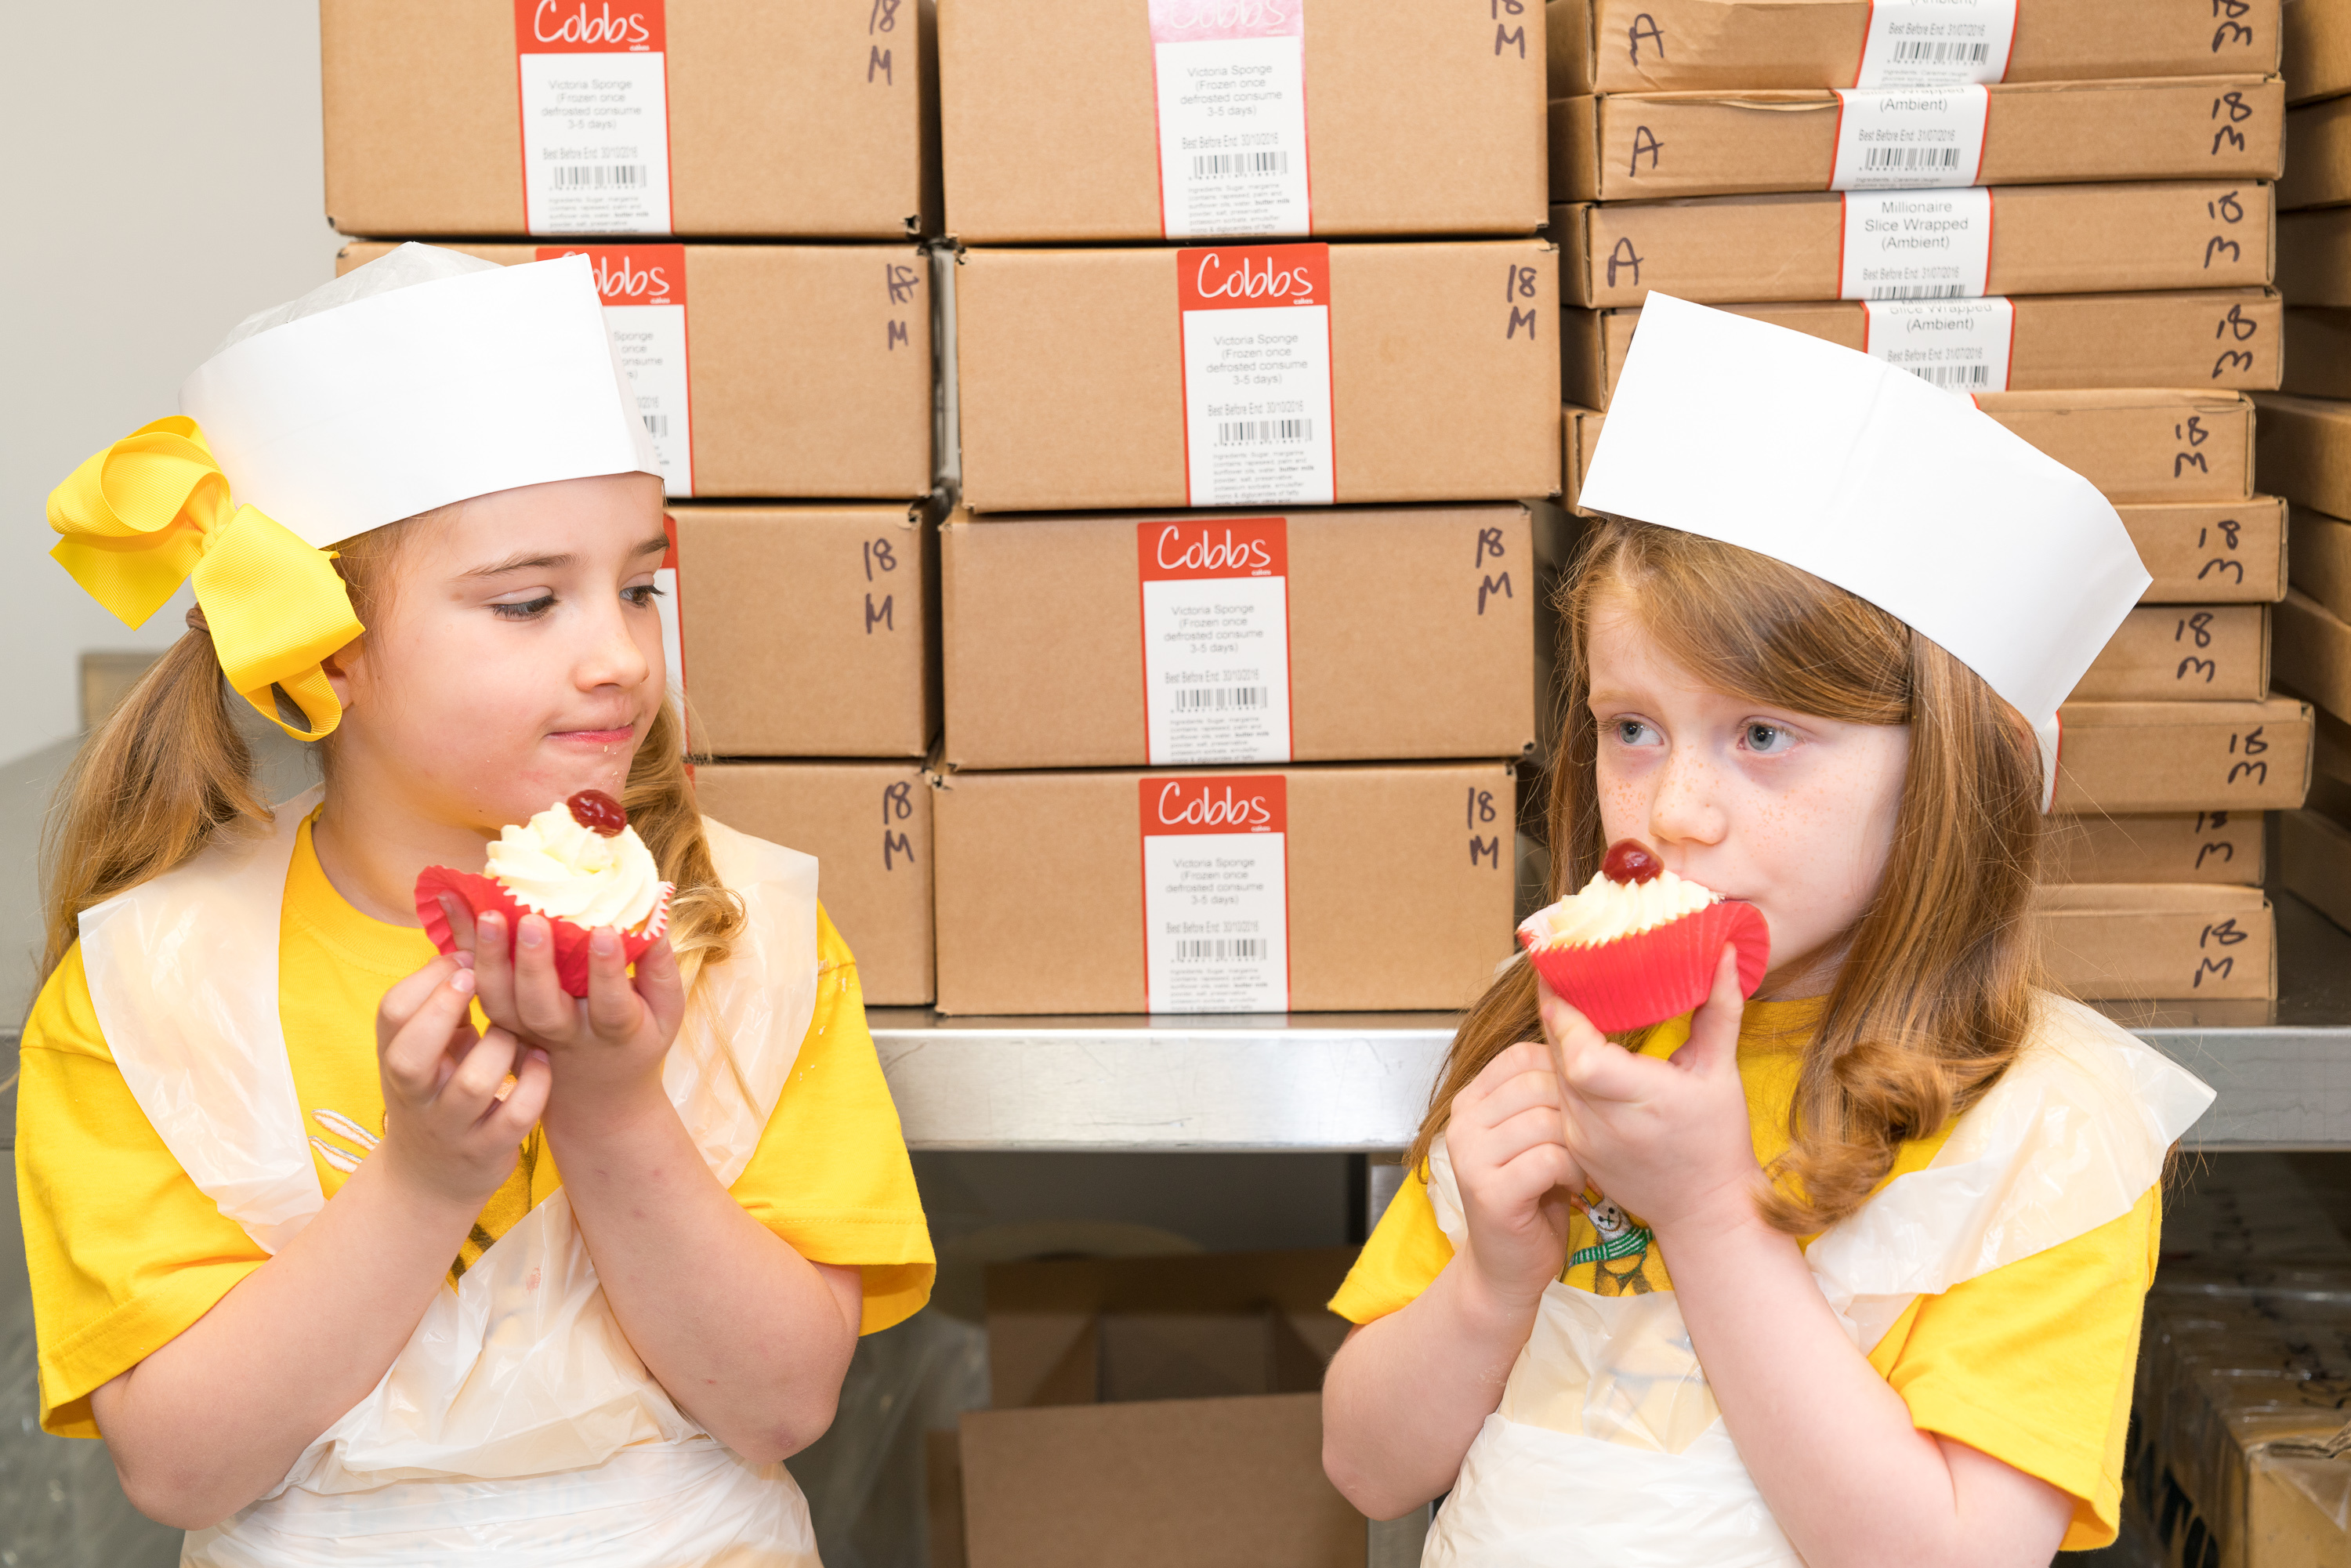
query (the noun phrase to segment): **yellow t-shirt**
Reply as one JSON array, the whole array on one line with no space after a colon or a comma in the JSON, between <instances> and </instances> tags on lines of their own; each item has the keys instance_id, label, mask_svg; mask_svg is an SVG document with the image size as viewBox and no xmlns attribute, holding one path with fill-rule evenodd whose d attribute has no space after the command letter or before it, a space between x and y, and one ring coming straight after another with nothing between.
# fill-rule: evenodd
<instances>
[{"instance_id":1,"label":"yellow t-shirt","mask_svg":"<svg viewBox=\"0 0 2351 1568\"><path fill-rule=\"evenodd\" d=\"M2151 1187L2128 1214L2074 1239L1913 1302L1872 1351L1868 1360L1906 1400L1916 1427L1963 1442L2070 1494L2076 1509L2062 1549L2076 1552L2107 1544L2116 1537L2124 1446L2144 1295L2152 1279L2159 1239L2159 1193ZM1402 1308L1426 1288L1455 1255L1430 1207L1424 1170L1409 1174L1330 1307L1359 1325ZM1738 1056L1757 1158L1767 1165L1790 1145L1788 1116L1804 1046L1818 1018L1817 1001L1749 1004L1742 1023ZM1671 1289L1660 1254L1653 1249L1571 1262L1561 1277L1573 1289L1607 1295ZM1949 1126L1932 1136L1906 1143L1886 1179L1926 1166L1949 1134ZM1640 1045L1646 1055L1669 1056L1688 1036L1686 1018L1656 1028ZM1605 1251L1592 1220L1580 1211L1571 1218L1570 1256Z\"/></svg>"},{"instance_id":2,"label":"yellow t-shirt","mask_svg":"<svg viewBox=\"0 0 2351 1568\"><path fill-rule=\"evenodd\" d=\"M129 1091L97 1023L78 945L42 988L22 1035L16 1151L18 1189L38 1341L43 1429L59 1436L98 1437L88 1396L193 1323L268 1255L187 1177ZM895 1113L866 1025L853 956L820 909L816 1010L758 1146L730 1191L746 1210L812 1261L862 1269L864 1333L908 1318L928 1300L935 1259ZM279 1001L289 1061L322 1188L330 1200L384 1124L373 1021L383 991L435 956L422 930L380 923L350 906L323 875L307 823L300 829L281 910ZM451 1269L453 1279L560 1182L536 1127L509 1180L489 1199Z\"/></svg>"}]
</instances>

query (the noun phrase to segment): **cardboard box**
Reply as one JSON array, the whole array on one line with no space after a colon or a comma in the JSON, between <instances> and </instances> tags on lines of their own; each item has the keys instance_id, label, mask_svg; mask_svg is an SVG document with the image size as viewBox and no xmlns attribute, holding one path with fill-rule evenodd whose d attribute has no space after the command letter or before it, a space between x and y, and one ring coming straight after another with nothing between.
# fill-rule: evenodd
<instances>
[{"instance_id":1,"label":"cardboard box","mask_svg":"<svg viewBox=\"0 0 2351 1568\"><path fill-rule=\"evenodd\" d=\"M969 1568L1090 1568L1104 1563L1157 1564L1253 1563L1360 1568L1366 1550L1364 1522L1322 1473L1319 1389L1323 1370L1348 1327L1322 1305L1343 1281L1354 1249L998 1264L987 1270L987 1337L994 1409L964 1415L959 1443L965 1530Z\"/></svg>"},{"instance_id":2,"label":"cardboard box","mask_svg":"<svg viewBox=\"0 0 2351 1568\"><path fill-rule=\"evenodd\" d=\"M2118 507L2220 503L2234 513L2253 498L2254 403L2243 393L2120 390L2074 393L2044 392L1978 394L1976 404L2007 428L2091 481ZM1568 467L1566 501L1572 507L1604 422L1604 413L1572 406L1563 411L1563 448ZM2351 483L2351 439L2345 443L2346 483ZM2253 556L2247 578L2260 581L2260 561ZM2265 455L2262 466L2265 478L2275 473ZM2270 430L2265 404L2262 429Z\"/></svg>"},{"instance_id":3,"label":"cardboard box","mask_svg":"<svg viewBox=\"0 0 2351 1568\"><path fill-rule=\"evenodd\" d=\"M1533 507L1517 504L1471 507L1298 510L1252 517L1228 513L950 519L943 541L947 764L959 768L1149 766L1155 733L1161 760L1215 761L1510 757L1534 745L1538 684L1537 616L1565 520L1552 507L1540 529ZM1164 569L1237 548L1276 559L1272 580L1224 570L1186 581Z\"/></svg>"},{"instance_id":4,"label":"cardboard box","mask_svg":"<svg viewBox=\"0 0 2351 1568\"><path fill-rule=\"evenodd\" d=\"M1193 505L1187 464L1186 377L1178 276L1195 279L1212 255L1227 278L1287 263L1262 246L963 252L955 275L963 499L976 511L1167 507ZM1541 240L1275 246L1283 256L1327 250L1331 498L1339 504L1510 499L1558 494L1558 449L1552 423L1560 351L1550 309L1558 252Z\"/></svg>"},{"instance_id":5,"label":"cardboard box","mask_svg":"<svg viewBox=\"0 0 2351 1568\"><path fill-rule=\"evenodd\" d=\"M2351 397L2351 309L2298 306L2283 311L2284 369L2276 390L2301 396L2338 399Z\"/></svg>"},{"instance_id":6,"label":"cardboard box","mask_svg":"<svg viewBox=\"0 0 2351 1568\"><path fill-rule=\"evenodd\" d=\"M2308 703L2279 696L2258 702L2068 703L2061 709L2062 739L2055 810L2077 815L2133 814L2208 810L2247 811L2297 809L2310 785L2313 714Z\"/></svg>"},{"instance_id":7,"label":"cardboard box","mask_svg":"<svg viewBox=\"0 0 2351 1568\"><path fill-rule=\"evenodd\" d=\"M2351 206L2312 209L2281 214L2278 221L2276 280L2283 295L2295 306L2351 307Z\"/></svg>"},{"instance_id":8,"label":"cardboard box","mask_svg":"<svg viewBox=\"0 0 2351 1568\"><path fill-rule=\"evenodd\" d=\"M2049 979L2062 993L2091 1000L2266 998L2276 995L2274 919L2268 900L2260 889L2228 884L2046 884L2036 893L2035 924Z\"/></svg>"},{"instance_id":9,"label":"cardboard box","mask_svg":"<svg viewBox=\"0 0 2351 1568\"><path fill-rule=\"evenodd\" d=\"M2205 1354L2190 1372L2174 1375L2165 1400L2170 1416L2159 1429L2139 1422L2132 1469L2157 1495L2143 1501L2164 1568L2335 1568L2351 1560L2351 1532L2342 1518L2345 1460L2330 1456L2327 1442L2341 1428L2346 1406L2351 1406L2351 1376L2333 1368L2333 1356L2314 1356L2315 1324L2258 1320L2229 1325L2232 1344L2207 1335ZM2327 1360L2330 1371L2313 1372L2314 1360Z\"/></svg>"},{"instance_id":10,"label":"cardboard box","mask_svg":"<svg viewBox=\"0 0 2351 1568\"><path fill-rule=\"evenodd\" d=\"M2281 70L2285 78L2290 102L2299 103L2351 92L2351 20L2339 6L2325 4L2321 0L2295 0L2284 6Z\"/></svg>"},{"instance_id":11,"label":"cardboard box","mask_svg":"<svg viewBox=\"0 0 2351 1568\"><path fill-rule=\"evenodd\" d=\"M2283 598L2286 591L2286 505L2275 497L2258 497L2229 503L2126 504L2116 507L2143 563L2155 580L2142 595L2142 603L2269 603Z\"/></svg>"},{"instance_id":12,"label":"cardboard box","mask_svg":"<svg viewBox=\"0 0 2351 1568\"><path fill-rule=\"evenodd\" d=\"M1551 96L1662 89L1819 89L1854 86L1872 10L1870 0L1815 0L1793 5L1772 0L1551 0L1546 8ZM2118 78L2199 76L2220 71L2269 74L2279 69L2279 0L2241 0L2220 26L2208 5L2180 0L2020 0L2004 78L2007 82L2081 81ZM2297 3L2289 12L2321 8Z\"/></svg>"},{"instance_id":13,"label":"cardboard box","mask_svg":"<svg viewBox=\"0 0 2351 1568\"><path fill-rule=\"evenodd\" d=\"M2274 291L2251 289L2033 296L2014 298L2009 358L1980 379L1950 382L1954 391L2041 391L2192 386L2201 389L2269 390L2278 386L2283 367L2294 359L2281 352L2286 312ZM1562 339L1563 394L1569 402L1604 411L1640 319L1638 308L1588 309L1565 308ZM1874 308L1861 300L1731 305L1731 311L1866 352L1872 346ZM1885 330L1899 332L1900 320L1888 319Z\"/></svg>"},{"instance_id":14,"label":"cardboard box","mask_svg":"<svg viewBox=\"0 0 2351 1568\"><path fill-rule=\"evenodd\" d=\"M841 6L816 0L669 0L664 7L671 225L658 234L886 239L937 232L936 109L927 3ZM322 0L320 14L326 199L329 223L347 235L517 235L527 234L517 8L460 0ZM542 4L541 16L577 10Z\"/></svg>"},{"instance_id":15,"label":"cardboard box","mask_svg":"<svg viewBox=\"0 0 2351 1568\"><path fill-rule=\"evenodd\" d=\"M623 353L642 400L664 387L673 393L658 415L647 409L671 495L907 498L928 494L933 483L931 268L924 253L910 246L462 245L451 247L508 266L580 249L595 262L613 328ZM339 274L385 254L389 245L358 241L338 253ZM682 329L671 313L682 302Z\"/></svg>"},{"instance_id":16,"label":"cardboard box","mask_svg":"<svg viewBox=\"0 0 2351 1568\"><path fill-rule=\"evenodd\" d=\"M2264 870L2264 813L2258 811L2200 811L2114 817L2095 816L2060 817L2051 820L2044 841L2041 881L2049 883L2221 883L2260 886Z\"/></svg>"},{"instance_id":17,"label":"cardboard box","mask_svg":"<svg viewBox=\"0 0 2351 1568\"><path fill-rule=\"evenodd\" d=\"M2279 178L2277 196L2281 211L2351 203L2351 98L2338 98L2293 110L2285 118L2294 156Z\"/></svg>"},{"instance_id":18,"label":"cardboard box","mask_svg":"<svg viewBox=\"0 0 2351 1568\"><path fill-rule=\"evenodd\" d=\"M1491 764L1322 765L1244 770L1190 769L949 774L941 783L935 807L939 1010L958 1014L1140 1013L1151 1009L1147 944L1162 940L1177 917L1156 892L1158 921L1146 922L1144 780L1155 806L1173 798L1179 817L1199 795L1273 798L1262 779L1279 779L1286 820L1280 873L1287 899L1274 900L1257 937L1287 930L1287 1006L1250 1006L1252 1011L1454 1009L1476 998L1511 947L1513 873L1510 847L1516 779L1511 765Z\"/></svg>"},{"instance_id":19,"label":"cardboard box","mask_svg":"<svg viewBox=\"0 0 2351 1568\"><path fill-rule=\"evenodd\" d=\"M2272 282L2274 225L2267 185L2183 180L2170 183L2003 186L1991 189L1992 228L1985 294L2011 295L2256 287ZM1571 204L1553 207L1551 231L1562 246L1562 297L1571 306L1637 306L1651 287L1700 303L1834 299L1840 296L1846 204L1844 193L1699 198L1626 204Z\"/></svg>"},{"instance_id":20,"label":"cardboard box","mask_svg":"<svg viewBox=\"0 0 2351 1568\"><path fill-rule=\"evenodd\" d=\"M940 706L935 653L937 622L937 538L931 505L674 503L677 576L674 586L692 744L697 752L720 757L923 757L937 733Z\"/></svg>"},{"instance_id":21,"label":"cardboard box","mask_svg":"<svg viewBox=\"0 0 2351 1568\"><path fill-rule=\"evenodd\" d=\"M2285 889L2306 901L2339 926L2351 932L2351 827L2313 810L2284 813L2280 823L2278 877Z\"/></svg>"},{"instance_id":22,"label":"cardboard box","mask_svg":"<svg viewBox=\"0 0 2351 1568\"><path fill-rule=\"evenodd\" d=\"M2280 175L2285 114L2283 88L2275 77L2239 76L2005 84L1990 87L1979 161L1968 183L1993 185L2179 179L2276 180ZM1836 171L1844 103L1834 91L1742 88L1735 90L1615 93L1556 99L1549 104L1551 194L1558 202L1610 201L1830 190ZM2233 134L2215 135L2216 113Z\"/></svg>"},{"instance_id":23,"label":"cardboard box","mask_svg":"<svg viewBox=\"0 0 2351 1568\"><path fill-rule=\"evenodd\" d=\"M2277 608L2275 659L2280 684L2339 716L2351 716L2351 624L2307 595L2295 590Z\"/></svg>"},{"instance_id":24,"label":"cardboard box","mask_svg":"<svg viewBox=\"0 0 2351 1568\"><path fill-rule=\"evenodd\" d=\"M2265 487L2293 501L2335 517L2351 517L2351 402L2271 393L2259 395L2258 460Z\"/></svg>"},{"instance_id":25,"label":"cardboard box","mask_svg":"<svg viewBox=\"0 0 2351 1568\"><path fill-rule=\"evenodd\" d=\"M1303 157L1311 225L1284 230L1318 235L1531 234L1544 223L1543 38L1541 8L1527 4L1502 16L1483 0L1445 0L1439 4L1395 7L1335 6L1315 12L1302 34L1304 148L1272 156ZM1165 204L1154 44L1146 9L1120 0L948 0L938 23L948 232L971 244L1162 240ZM1186 233L1177 207L1175 235Z\"/></svg>"},{"instance_id":26,"label":"cardboard box","mask_svg":"<svg viewBox=\"0 0 2351 1568\"><path fill-rule=\"evenodd\" d=\"M2269 695L2270 607L2264 604L2229 605L2143 605L2131 612L2074 688L2071 700L2082 702L2258 701Z\"/></svg>"},{"instance_id":27,"label":"cardboard box","mask_svg":"<svg viewBox=\"0 0 2351 1568\"><path fill-rule=\"evenodd\" d=\"M820 862L820 896L854 956L867 1005L928 1005L934 993L931 791L921 764L915 762L705 763L695 769L696 798L705 813L747 832L814 854Z\"/></svg>"},{"instance_id":28,"label":"cardboard box","mask_svg":"<svg viewBox=\"0 0 2351 1568\"><path fill-rule=\"evenodd\" d=\"M2351 620L2351 522L2299 506L2292 509L2289 556L2293 586L2316 601L2318 605L2339 620Z\"/></svg>"}]
</instances>

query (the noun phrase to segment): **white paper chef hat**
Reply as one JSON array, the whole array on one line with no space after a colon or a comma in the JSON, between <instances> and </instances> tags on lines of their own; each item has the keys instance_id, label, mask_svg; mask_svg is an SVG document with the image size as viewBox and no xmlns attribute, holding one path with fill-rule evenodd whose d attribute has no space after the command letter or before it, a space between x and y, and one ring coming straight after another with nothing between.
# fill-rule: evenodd
<instances>
[{"instance_id":1,"label":"white paper chef hat","mask_svg":"<svg viewBox=\"0 0 2351 1568\"><path fill-rule=\"evenodd\" d=\"M1771 556L1837 585L1897 616L1964 663L2030 721L2042 743L2044 811L2054 796L2060 706L2151 581L2116 510L2092 485L1959 397L1887 362L1803 334L1650 292L1579 497L1585 508L1702 535Z\"/></svg>"},{"instance_id":2,"label":"white paper chef hat","mask_svg":"<svg viewBox=\"0 0 2351 1568\"><path fill-rule=\"evenodd\" d=\"M240 503L255 506L314 547L328 545L451 502L534 483L658 468L630 381L610 340L590 262L584 255L509 267L412 242L287 304L249 318L181 387L180 412L195 420Z\"/></svg>"}]
</instances>

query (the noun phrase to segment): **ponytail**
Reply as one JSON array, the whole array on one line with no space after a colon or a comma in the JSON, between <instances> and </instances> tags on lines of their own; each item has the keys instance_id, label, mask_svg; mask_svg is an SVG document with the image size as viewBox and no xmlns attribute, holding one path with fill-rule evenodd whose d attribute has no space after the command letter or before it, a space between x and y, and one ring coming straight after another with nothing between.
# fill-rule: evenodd
<instances>
[{"instance_id":1,"label":"ponytail","mask_svg":"<svg viewBox=\"0 0 2351 1568\"><path fill-rule=\"evenodd\" d=\"M253 791L250 750L232 720L226 687L208 632L192 629L144 674L110 717L85 741L54 799L43 842L45 940L39 977L45 982L77 939L82 912L188 862L224 831L258 830L269 823L269 811Z\"/></svg>"}]
</instances>

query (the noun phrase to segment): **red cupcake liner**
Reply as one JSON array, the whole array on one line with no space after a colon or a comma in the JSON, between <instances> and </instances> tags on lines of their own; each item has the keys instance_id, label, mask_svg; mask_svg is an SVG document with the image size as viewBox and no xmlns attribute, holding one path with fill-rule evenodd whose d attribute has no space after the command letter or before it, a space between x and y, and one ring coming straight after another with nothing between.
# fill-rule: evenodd
<instances>
[{"instance_id":1,"label":"red cupcake liner","mask_svg":"<svg viewBox=\"0 0 2351 1568\"><path fill-rule=\"evenodd\" d=\"M494 878L431 865L421 873L414 890L415 906L428 936L444 956L456 951L455 937L438 896L444 892L459 897L476 918L494 910L507 916L509 950L522 915L532 912ZM562 918L547 917L551 925L557 978L568 994L583 998L589 990L590 930ZM673 886L664 883L653 909L633 932L621 932L624 959L632 964L666 934Z\"/></svg>"},{"instance_id":2,"label":"red cupcake liner","mask_svg":"<svg viewBox=\"0 0 2351 1568\"><path fill-rule=\"evenodd\" d=\"M1767 971L1770 947L1768 927L1759 910L1745 901L1725 899L1664 925L1593 946L1541 945L1522 929L1519 937L1531 962L1550 986L1604 1034L1641 1029L1690 1011L1708 998L1725 943L1736 947L1740 995L1751 997Z\"/></svg>"}]
</instances>

